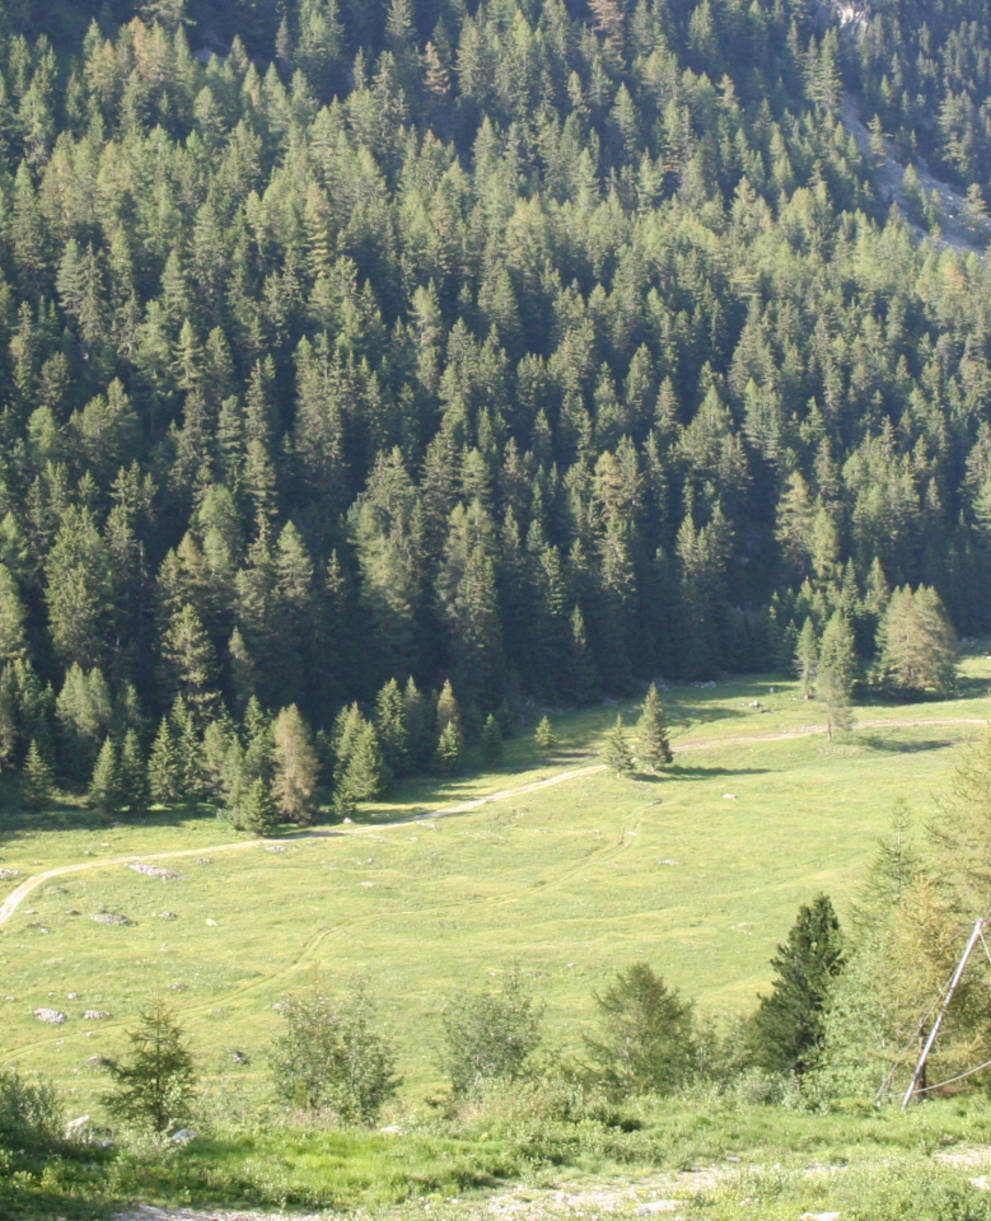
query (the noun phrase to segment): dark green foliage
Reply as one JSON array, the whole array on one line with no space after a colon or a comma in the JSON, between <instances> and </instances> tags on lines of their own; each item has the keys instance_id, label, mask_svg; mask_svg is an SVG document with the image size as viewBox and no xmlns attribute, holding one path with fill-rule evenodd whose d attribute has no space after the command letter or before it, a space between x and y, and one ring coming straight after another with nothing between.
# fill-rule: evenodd
<instances>
[{"instance_id":1,"label":"dark green foliage","mask_svg":"<svg viewBox=\"0 0 991 1221\"><path fill-rule=\"evenodd\" d=\"M459 1097L477 1093L487 1081L516 1079L525 1073L529 1058L540 1044L543 1008L536 1001L517 970L507 977L498 992L460 993L451 999L442 1016L444 1047L441 1067L449 1079L452 1093Z\"/></svg>"},{"instance_id":2,"label":"dark green foliage","mask_svg":"<svg viewBox=\"0 0 991 1221\"><path fill-rule=\"evenodd\" d=\"M110 813L119 810L124 802L124 796L118 747L112 738L106 737L95 764L88 792L88 802L95 809L103 813Z\"/></svg>"},{"instance_id":3,"label":"dark green foliage","mask_svg":"<svg viewBox=\"0 0 991 1221\"><path fill-rule=\"evenodd\" d=\"M54 790L54 769L40 749L36 740L31 739L21 773L21 781L20 796L22 805L27 809L36 810L43 808L50 803Z\"/></svg>"},{"instance_id":4,"label":"dark green foliage","mask_svg":"<svg viewBox=\"0 0 991 1221\"><path fill-rule=\"evenodd\" d=\"M621 715L618 715L613 728L607 733L605 742L602 752L602 758L607 767L614 772L621 775L627 775L632 773L635 765L631 748L627 739Z\"/></svg>"},{"instance_id":5,"label":"dark green foliage","mask_svg":"<svg viewBox=\"0 0 991 1221\"><path fill-rule=\"evenodd\" d=\"M15 1068L0 1069L0 1150L43 1150L57 1144L61 1139L64 1120L63 1106L54 1087L44 1081L33 1082L21 1077Z\"/></svg>"},{"instance_id":6,"label":"dark green foliage","mask_svg":"<svg viewBox=\"0 0 991 1221\"><path fill-rule=\"evenodd\" d=\"M534 735L534 740L539 752L549 754L555 750L558 745L558 740L549 718L545 714L538 723Z\"/></svg>"},{"instance_id":7,"label":"dark green foliage","mask_svg":"<svg viewBox=\"0 0 991 1221\"><path fill-rule=\"evenodd\" d=\"M639 962L617 973L616 979L604 994L596 996L599 1024L598 1036L585 1038L590 1078L617 1099L647 1093L670 1094L689 1077L695 1062L697 1041L692 1004L681 999L676 990L669 989L645 962Z\"/></svg>"},{"instance_id":8,"label":"dark green foliage","mask_svg":"<svg viewBox=\"0 0 991 1221\"><path fill-rule=\"evenodd\" d=\"M878 627L877 638L878 666L882 682L894 690L904 693L931 693L944 698L955 689L957 647L955 635L937 593L931 587L921 586L915 591L906 586L893 590Z\"/></svg>"},{"instance_id":9,"label":"dark green foliage","mask_svg":"<svg viewBox=\"0 0 991 1221\"><path fill-rule=\"evenodd\" d=\"M372 1124L384 1104L392 1097L401 1081L395 1075L395 1052L389 1040L376 1028L376 1012L365 990L358 986L337 1002L316 987L311 993L289 999L281 1007L286 1026L275 1042L271 1058L276 1094L285 1105L313 1114L327 1112L344 1124Z\"/></svg>"},{"instance_id":10,"label":"dark green foliage","mask_svg":"<svg viewBox=\"0 0 991 1221\"><path fill-rule=\"evenodd\" d=\"M844 965L843 945L838 921L829 898L820 894L808 905L802 905L786 942L771 961L776 973L772 993L762 998L753 1020L755 1058L758 1064L773 1071L802 1074L815 1064L824 1035L824 1012L836 977Z\"/></svg>"},{"instance_id":11,"label":"dark green foliage","mask_svg":"<svg viewBox=\"0 0 991 1221\"><path fill-rule=\"evenodd\" d=\"M641 707L641 714L636 725L637 757L640 763L654 769L673 762L673 754L669 744L662 706L656 684L651 683Z\"/></svg>"},{"instance_id":12,"label":"dark green foliage","mask_svg":"<svg viewBox=\"0 0 991 1221\"><path fill-rule=\"evenodd\" d=\"M817 698L826 706L830 739L834 729L849 730L853 724L851 706L853 687L857 671L853 634L848 621L842 611L836 610L826 625L819 648L816 691Z\"/></svg>"},{"instance_id":13,"label":"dark green foliage","mask_svg":"<svg viewBox=\"0 0 991 1221\"><path fill-rule=\"evenodd\" d=\"M149 754L147 769L147 779L149 795L152 801L162 804L169 804L178 800L183 794L183 770L179 752L179 747L169 717L163 717Z\"/></svg>"},{"instance_id":14,"label":"dark green foliage","mask_svg":"<svg viewBox=\"0 0 991 1221\"><path fill-rule=\"evenodd\" d=\"M106 1063L115 1087L102 1098L107 1111L113 1118L160 1133L188 1118L190 1104L195 1084L194 1062L181 1030L167 1005L161 999L140 1013L138 1028L128 1032L129 1054L125 1059L112 1059Z\"/></svg>"},{"instance_id":15,"label":"dark green foliage","mask_svg":"<svg viewBox=\"0 0 991 1221\"><path fill-rule=\"evenodd\" d=\"M236 806L232 806L232 810L235 814L236 825L253 834L265 836L275 832L279 824L279 810L272 796L269 783L263 777L257 777L239 793Z\"/></svg>"},{"instance_id":16,"label":"dark green foliage","mask_svg":"<svg viewBox=\"0 0 991 1221\"><path fill-rule=\"evenodd\" d=\"M487 763L494 765L501 760L503 752L503 740L502 731L494 714L489 713L482 727L481 744L483 755Z\"/></svg>"}]
</instances>

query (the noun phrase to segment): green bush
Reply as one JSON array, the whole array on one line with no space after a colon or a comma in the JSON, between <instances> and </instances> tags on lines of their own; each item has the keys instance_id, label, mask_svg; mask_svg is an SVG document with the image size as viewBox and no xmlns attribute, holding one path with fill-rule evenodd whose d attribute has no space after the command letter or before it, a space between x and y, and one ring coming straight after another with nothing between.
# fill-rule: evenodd
<instances>
[{"instance_id":1,"label":"green bush","mask_svg":"<svg viewBox=\"0 0 991 1221\"><path fill-rule=\"evenodd\" d=\"M64 1121L62 1106L54 1088L49 1083L25 1081L14 1069L0 1070L0 1148L48 1148L61 1138Z\"/></svg>"},{"instance_id":2,"label":"green bush","mask_svg":"<svg viewBox=\"0 0 991 1221\"><path fill-rule=\"evenodd\" d=\"M526 1073L529 1059L540 1043L543 1008L536 1003L529 988L525 986L518 971L514 971L505 981L499 993L484 991L478 994L460 993L451 1000L443 1014L444 1049L441 1066L448 1077L454 1097L477 1095L486 1083L496 1080L516 1080Z\"/></svg>"}]
</instances>

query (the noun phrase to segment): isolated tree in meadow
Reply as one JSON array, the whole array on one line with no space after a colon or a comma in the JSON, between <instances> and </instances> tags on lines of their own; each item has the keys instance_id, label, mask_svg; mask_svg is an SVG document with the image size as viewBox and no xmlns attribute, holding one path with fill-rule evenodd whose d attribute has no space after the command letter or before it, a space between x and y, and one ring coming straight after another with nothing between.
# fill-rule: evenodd
<instances>
[{"instance_id":1,"label":"isolated tree in meadow","mask_svg":"<svg viewBox=\"0 0 991 1221\"><path fill-rule=\"evenodd\" d=\"M655 683L651 683L641 706L641 713L635 729L637 748L637 757L643 765L656 769L673 761L673 754L669 744L659 692Z\"/></svg>"},{"instance_id":2,"label":"isolated tree in meadow","mask_svg":"<svg viewBox=\"0 0 991 1221\"><path fill-rule=\"evenodd\" d=\"M612 1096L622 1098L645 1093L669 1094L687 1079L694 1061L696 1042L693 1006L668 987L646 962L639 962L619 972L607 992L595 997L598 1013L598 1035L585 1038L590 1077Z\"/></svg>"},{"instance_id":3,"label":"isolated tree in meadow","mask_svg":"<svg viewBox=\"0 0 991 1221\"><path fill-rule=\"evenodd\" d=\"M124 1060L110 1059L105 1063L114 1083L113 1091L104 1095L102 1100L111 1117L162 1133L187 1119L196 1078L193 1058L172 1012L163 1000L159 1000L139 1014L139 1027L127 1033L131 1051Z\"/></svg>"},{"instance_id":4,"label":"isolated tree in meadow","mask_svg":"<svg viewBox=\"0 0 991 1221\"><path fill-rule=\"evenodd\" d=\"M42 752L36 740L32 738L26 754L21 774L20 793L21 804L25 809L35 810L43 808L50 803L54 790L54 770L50 762Z\"/></svg>"},{"instance_id":5,"label":"isolated tree in meadow","mask_svg":"<svg viewBox=\"0 0 991 1221\"><path fill-rule=\"evenodd\" d=\"M812 698L814 680L816 676L819 653L815 630L811 617L807 616L804 622L796 644L794 659L794 667L801 684L802 699L808 700Z\"/></svg>"},{"instance_id":6,"label":"isolated tree in meadow","mask_svg":"<svg viewBox=\"0 0 991 1221\"><path fill-rule=\"evenodd\" d=\"M103 813L108 813L118 810L123 802L119 754L117 745L109 735L104 741L97 759L89 788L87 800L91 807Z\"/></svg>"},{"instance_id":7,"label":"isolated tree in meadow","mask_svg":"<svg viewBox=\"0 0 991 1221\"><path fill-rule=\"evenodd\" d=\"M302 824L311 823L314 813L314 794L319 772L319 765L309 730L296 705L292 704L279 712L272 728L274 772L271 791L277 808L285 820Z\"/></svg>"},{"instance_id":8,"label":"isolated tree in meadow","mask_svg":"<svg viewBox=\"0 0 991 1221\"><path fill-rule=\"evenodd\" d=\"M635 765L634 758L625 733L622 716L618 715L615 724L612 729L608 732L602 752L603 761L609 769L618 774L630 774L634 771Z\"/></svg>"},{"instance_id":9,"label":"isolated tree in meadow","mask_svg":"<svg viewBox=\"0 0 991 1221\"><path fill-rule=\"evenodd\" d=\"M558 745L558 740L548 716L544 715L538 723L534 735L534 740L537 747L543 754L549 754L555 750Z\"/></svg>"},{"instance_id":10,"label":"isolated tree in meadow","mask_svg":"<svg viewBox=\"0 0 991 1221\"><path fill-rule=\"evenodd\" d=\"M823 1040L825 1010L835 978L842 969L845 961L839 923L829 897L821 893L808 905L802 905L786 942L771 961L776 973L770 994L762 997L753 1021L755 1058L760 1065L773 1071L803 1074L813 1065Z\"/></svg>"},{"instance_id":11,"label":"isolated tree in meadow","mask_svg":"<svg viewBox=\"0 0 991 1221\"><path fill-rule=\"evenodd\" d=\"M817 697L827 708L827 726L830 741L834 730L846 730L852 727L851 701L857 666L853 635L848 620L841 610L836 610L826 624L820 643L817 684Z\"/></svg>"},{"instance_id":12,"label":"isolated tree in meadow","mask_svg":"<svg viewBox=\"0 0 991 1221\"><path fill-rule=\"evenodd\" d=\"M358 985L337 1003L317 986L307 995L292 998L281 1007L286 1026L275 1041L271 1058L276 1094L285 1104L309 1113L331 1112L341 1123L372 1124L386 1101L393 1096L401 1081L395 1074L396 1055L391 1041L378 1030L375 1010L364 988Z\"/></svg>"},{"instance_id":13,"label":"isolated tree in meadow","mask_svg":"<svg viewBox=\"0 0 991 1221\"><path fill-rule=\"evenodd\" d=\"M487 990L480 993L459 992L449 1002L441 1015L444 1044L441 1066L450 1081L452 1093L457 1097L473 1095L488 1081L517 1079L525 1074L528 1059L540 1044L543 1008L535 999L518 971L514 970L504 981L498 992Z\"/></svg>"}]
</instances>

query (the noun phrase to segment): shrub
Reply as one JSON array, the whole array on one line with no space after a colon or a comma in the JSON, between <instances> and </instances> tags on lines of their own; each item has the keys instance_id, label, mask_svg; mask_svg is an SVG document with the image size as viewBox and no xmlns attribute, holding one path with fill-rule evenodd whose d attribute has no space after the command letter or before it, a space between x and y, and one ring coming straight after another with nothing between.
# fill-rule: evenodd
<instances>
[{"instance_id":1,"label":"shrub","mask_svg":"<svg viewBox=\"0 0 991 1221\"><path fill-rule=\"evenodd\" d=\"M280 1101L313 1115L326 1110L345 1123L372 1123L387 1100L393 1096L401 1081L394 1075L395 1053L391 1043L374 1029L375 1011L362 985L352 989L337 1005L317 987L308 995L291 999L284 1006L285 1029L276 1041L271 1055L275 1089Z\"/></svg>"},{"instance_id":2,"label":"shrub","mask_svg":"<svg viewBox=\"0 0 991 1221\"><path fill-rule=\"evenodd\" d=\"M443 1013L444 1052L441 1065L450 1080L452 1092L456 1097L476 1094L484 1082L495 1080L513 1080L525 1074L528 1059L540 1043L540 1027L543 1011L523 982L517 970L506 979L499 993L485 991L477 994L461 993L453 998Z\"/></svg>"},{"instance_id":3,"label":"shrub","mask_svg":"<svg viewBox=\"0 0 991 1221\"><path fill-rule=\"evenodd\" d=\"M158 1000L147 1010L140 1013L140 1026L127 1034L132 1048L129 1057L124 1061L108 1060L107 1067L115 1083L115 1089L102 1098L110 1116L161 1133L187 1119L195 1080L193 1060L171 1011L164 1001Z\"/></svg>"},{"instance_id":4,"label":"shrub","mask_svg":"<svg viewBox=\"0 0 991 1221\"><path fill-rule=\"evenodd\" d=\"M64 1119L62 1106L54 1088L49 1083L28 1081L22 1078L14 1068L0 1070L0 1147L15 1148L47 1147L60 1140Z\"/></svg>"}]
</instances>

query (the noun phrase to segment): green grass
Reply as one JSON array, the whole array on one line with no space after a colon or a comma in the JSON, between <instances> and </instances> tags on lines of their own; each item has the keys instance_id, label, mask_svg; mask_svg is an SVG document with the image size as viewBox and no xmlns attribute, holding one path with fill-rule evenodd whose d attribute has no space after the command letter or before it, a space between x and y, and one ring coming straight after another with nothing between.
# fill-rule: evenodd
<instances>
[{"instance_id":1,"label":"green grass","mask_svg":"<svg viewBox=\"0 0 991 1221\"><path fill-rule=\"evenodd\" d=\"M444 819L381 828L375 822L447 806L589 764L616 706L552 717L561 745L552 761L539 760L528 735L509 743L503 768L446 782L417 781L339 835L299 835L277 852L248 843L228 853L208 850L239 837L216 819L163 814L140 824L70 825L83 816L62 810L67 829L54 831L37 820L12 832L0 845L0 864L27 873L83 861L93 866L36 890L0 932L0 1059L53 1078L74 1113L91 1108L106 1079L86 1061L121 1049L124 1032L148 998L165 988L191 1038L208 1091L228 1091L248 1112L268 1091L266 1049L281 1020L272 1006L318 977L332 989L363 973L400 1048L406 1100L437 1089L438 1014L452 988L480 988L518 963L546 1007L548 1041L574 1049L593 1015L592 995L617 967L642 958L710 1012L743 1012L769 980L769 960L802 903L824 889L844 914L897 807L905 807L920 825L930 817L968 738L991 712L986 693L991 664L978 654L966 662L964 697L941 703L859 706L860 729L829 744L824 734L774 738L822 722L821 709L797 699L794 685L773 677L728 680L712 688L676 687L664 695L677 761L664 779L622 779L600 772ZM194 853L169 863L183 878L167 882L137 874L112 858L174 850ZM32 1016L43 1005L68 1013L65 1026L46 1027ZM131 918L132 926L104 926L90 918L102 908ZM110 1019L84 1021L85 1009L109 1010Z\"/></svg>"}]
</instances>

